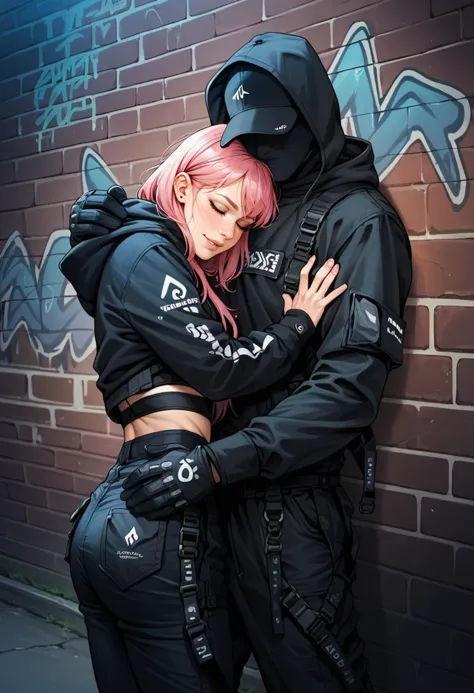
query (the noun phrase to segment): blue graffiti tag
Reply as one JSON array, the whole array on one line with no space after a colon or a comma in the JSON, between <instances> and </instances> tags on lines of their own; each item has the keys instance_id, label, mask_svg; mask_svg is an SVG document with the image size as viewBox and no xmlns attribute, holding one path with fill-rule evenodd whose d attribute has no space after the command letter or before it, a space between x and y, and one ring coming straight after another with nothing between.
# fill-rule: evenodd
<instances>
[{"instance_id":1,"label":"blue graffiti tag","mask_svg":"<svg viewBox=\"0 0 474 693\"><path fill-rule=\"evenodd\" d=\"M396 79L387 93L382 97L376 66L377 62L368 27L365 23L356 23L349 31L342 46L328 71L338 98L346 128L356 136L372 141L376 164L381 180L395 167L400 158L416 140L422 143L434 166L453 205L458 207L465 202L467 194L467 180L457 142L468 129L471 119L470 105L465 95L453 87L431 80L412 70L404 70Z\"/></svg>"},{"instance_id":2,"label":"blue graffiti tag","mask_svg":"<svg viewBox=\"0 0 474 693\"><path fill-rule=\"evenodd\" d=\"M0 304L2 308L0 327L0 346L2 352L6 352L21 325L26 329L31 345L36 353L49 357L58 356L69 343L71 356L78 363L94 351L93 321L82 308L72 287L59 270L59 261L70 249L68 231L58 230L50 235L39 267L29 253L19 232L13 233L7 241L0 256ZM102 158L88 146L82 156L82 178L84 191L99 188L105 189L118 182Z\"/></svg>"}]
</instances>

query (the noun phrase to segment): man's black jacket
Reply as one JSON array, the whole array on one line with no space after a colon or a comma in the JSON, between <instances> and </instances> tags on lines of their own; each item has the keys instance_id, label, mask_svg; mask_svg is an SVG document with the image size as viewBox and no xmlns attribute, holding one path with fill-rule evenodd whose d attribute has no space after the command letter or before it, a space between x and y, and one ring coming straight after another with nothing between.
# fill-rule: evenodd
<instances>
[{"instance_id":1,"label":"man's black jacket","mask_svg":"<svg viewBox=\"0 0 474 693\"><path fill-rule=\"evenodd\" d=\"M253 265L234 281L228 300L231 306L238 309L238 325L243 334L278 320L282 310L281 296L285 271L292 256L300 225L316 196L324 190L353 186L355 192L339 203L322 224L317 240L318 267L331 256L342 265L336 284L348 283L349 290L327 310L304 357L280 386L273 386L256 397L234 400L235 417L227 419L214 434L214 441L208 447L217 459L224 485L252 477L277 478L307 466L319 472L341 467L341 452L366 427L372 424L377 414L389 370L402 362L403 311L412 279L410 244L406 231L391 206L379 191L371 144L343 135L336 96L323 65L309 43L302 38L285 34L266 33L257 36L235 53L212 79L206 90L206 101L212 124L228 122L223 98L228 68L236 63L248 63L266 70L286 89L313 132L320 149L318 160L309 161L298 180L281 185L280 214L276 223L252 236ZM271 254L284 254L285 259L278 270L272 274Z\"/></svg>"}]
</instances>

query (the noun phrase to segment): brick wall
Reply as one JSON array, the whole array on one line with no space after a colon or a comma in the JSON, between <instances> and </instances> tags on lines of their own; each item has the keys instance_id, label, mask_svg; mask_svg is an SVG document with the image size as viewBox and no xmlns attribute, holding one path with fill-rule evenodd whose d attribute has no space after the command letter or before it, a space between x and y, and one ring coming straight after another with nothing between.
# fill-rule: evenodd
<instances>
[{"instance_id":1,"label":"brick wall","mask_svg":"<svg viewBox=\"0 0 474 693\"><path fill-rule=\"evenodd\" d=\"M3 571L49 585L65 584L66 566L62 559L69 514L111 465L120 445L120 431L106 419L94 382L92 326L56 267L67 246L66 223L70 204L86 188L117 180L133 195L144 173L176 138L207 124L203 90L210 77L231 53L259 31L285 31L303 35L313 43L330 73L340 102L346 130L372 140L383 185L403 216L413 242L415 276L406 317L409 326L404 366L390 377L377 424L380 458L376 514L356 520L362 543L357 592L375 685L387 693L467 692L473 690L474 612L474 197L469 191L474 171L473 84L474 4L471 0L240 0L69 0L3 0L0 10L0 66L2 103L0 115L0 297L2 310L0 352L0 547ZM360 490L358 474L349 467L346 487L357 503Z\"/></svg>"}]
</instances>

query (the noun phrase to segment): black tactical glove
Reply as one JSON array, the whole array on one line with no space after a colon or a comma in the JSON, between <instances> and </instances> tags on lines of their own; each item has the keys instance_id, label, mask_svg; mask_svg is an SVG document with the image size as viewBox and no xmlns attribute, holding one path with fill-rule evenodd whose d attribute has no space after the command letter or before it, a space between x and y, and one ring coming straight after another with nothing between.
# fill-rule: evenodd
<instances>
[{"instance_id":1,"label":"black tactical glove","mask_svg":"<svg viewBox=\"0 0 474 693\"><path fill-rule=\"evenodd\" d=\"M127 198L125 190L116 184L107 190L94 190L85 193L73 204L69 218L70 242L72 248L83 240L104 235L120 227L127 214L126 210L122 204Z\"/></svg>"},{"instance_id":2,"label":"black tactical glove","mask_svg":"<svg viewBox=\"0 0 474 693\"><path fill-rule=\"evenodd\" d=\"M213 476L211 465L204 448L200 446L191 451L185 448L172 450L164 455L160 455L159 460L149 460L141 465L127 476L123 483L124 490L121 494L121 499L125 501L129 511L138 516L144 516L150 520L164 519L190 504L196 503L212 491L216 483ZM151 444L148 448L148 454L153 454Z\"/></svg>"}]
</instances>

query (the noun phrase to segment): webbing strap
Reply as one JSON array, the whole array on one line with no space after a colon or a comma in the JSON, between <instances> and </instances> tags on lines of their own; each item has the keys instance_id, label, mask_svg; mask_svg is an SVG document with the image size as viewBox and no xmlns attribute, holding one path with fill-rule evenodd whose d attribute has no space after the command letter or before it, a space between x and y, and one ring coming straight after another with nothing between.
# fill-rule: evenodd
<instances>
[{"instance_id":1,"label":"webbing strap","mask_svg":"<svg viewBox=\"0 0 474 693\"><path fill-rule=\"evenodd\" d=\"M201 414L210 420L212 412L210 403L201 396L188 393L176 392L162 392L150 396L144 397L131 404L128 408L120 412L120 423L124 427L131 422L146 415L160 411L171 410L186 410Z\"/></svg>"},{"instance_id":2,"label":"webbing strap","mask_svg":"<svg viewBox=\"0 0 474 693\"><path fill-rule=\"evenodd\" d=\"M201 665L214 658L206 635L204 624L200 617L196 560L198 553L200 532L199 527L200 514L198 509L190 508L184 511L180 534L178 554L180 558L181 568L180 593L182 597L184 609L186 630L191 641L193 652L199 664Z\"/></svg>"},{"instance_id":3,"label":"webbing strap","mask_svg":"<svg viewBox=\"0 0 474 693\"><path fill-rule=\"evenodd\" d=\"M267 566L270 594L270 598L273 628L274 633L281 636L284 632L281 608L281 592L282 588L281 563L281 554L282 548L281 537L283 517L283 512L282 493L279 487L267 489L265 496L265 503L264 518L267 524L267 531L265 541L265 552L267 556Z\"/></svg>"}]
</instances>

